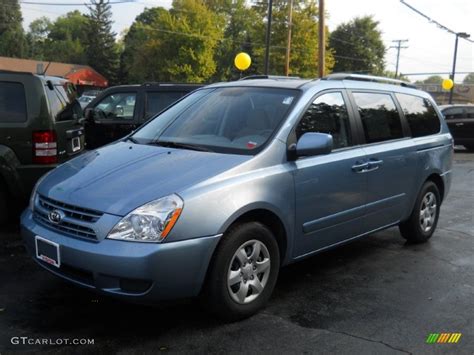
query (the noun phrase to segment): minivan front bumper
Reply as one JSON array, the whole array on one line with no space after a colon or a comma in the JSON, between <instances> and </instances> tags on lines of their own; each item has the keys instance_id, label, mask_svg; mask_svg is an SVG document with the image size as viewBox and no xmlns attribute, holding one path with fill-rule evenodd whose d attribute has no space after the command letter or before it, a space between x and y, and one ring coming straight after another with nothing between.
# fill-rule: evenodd
<instances>
[{"instance_id":1,"label":"minivan front bumper","mask_svg":"<svg viewBox=\"0 0 474 355\"><path fill-rule=\"evenodd\" d=\"M30 256L40 265L57 276L79 285L104 293L138 302L149 303L159 300L184 298L197 296L201 289L212 255L221 235L198 238L175 242L155 243L146 243L122 241L105 239L99 242L88 241L65 236L40 225L34 220L31 212L28 208L21 216L21 233ZM39 236L58 244L60 252L61 264L59 268L48 264L36 258L35 236Z\"/></svg>"}]
</instances>

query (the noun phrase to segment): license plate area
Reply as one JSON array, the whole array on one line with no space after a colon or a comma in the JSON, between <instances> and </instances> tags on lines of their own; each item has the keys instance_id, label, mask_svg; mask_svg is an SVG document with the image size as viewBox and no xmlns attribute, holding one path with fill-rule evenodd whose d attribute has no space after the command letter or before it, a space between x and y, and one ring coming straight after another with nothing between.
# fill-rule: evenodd
<instances>
[{"instance_id":1,"label":"license plate area","mask_svg":"<svg viewBox=\"0 0 474 355\"><path fill-rule=\"evenodd\" d=\"M39 236L35 236L36 257L40 260L58 268L60 267L60 253L59 244L53 242Z\"/></svg>"},{"instance_id":2,"label":"license plate area","mask_svg":"<svg viewBox=\"0 0 474 355\"><path fill-rule=\"evenodd\" d=\"M71 139L72 145L72 152L76 152L80 150L81 150L81 142L80 137L75 137Z\"/></svg>"}]
</instances>

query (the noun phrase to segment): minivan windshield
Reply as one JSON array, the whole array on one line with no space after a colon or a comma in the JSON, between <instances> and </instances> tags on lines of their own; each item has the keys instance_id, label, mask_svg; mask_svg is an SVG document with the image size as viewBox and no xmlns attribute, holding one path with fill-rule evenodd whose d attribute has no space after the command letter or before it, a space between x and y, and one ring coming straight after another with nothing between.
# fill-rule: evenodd
<instances>
[{"instance_id":1,"label":"minivan windshield","mask_svg":"<svg viewBox=\"0 0 474 355\"><path fill-rule=\"evenodd\" d=\"M131 137L136 141L145 144L153 144L180 148L202 150L224 153L247 154L255 154L262 149L282 122L299 92L298 90L275 88L240 87L217 88L201 89L189 95L172 107L156 117Z\"/></svg>"}]
</instances>

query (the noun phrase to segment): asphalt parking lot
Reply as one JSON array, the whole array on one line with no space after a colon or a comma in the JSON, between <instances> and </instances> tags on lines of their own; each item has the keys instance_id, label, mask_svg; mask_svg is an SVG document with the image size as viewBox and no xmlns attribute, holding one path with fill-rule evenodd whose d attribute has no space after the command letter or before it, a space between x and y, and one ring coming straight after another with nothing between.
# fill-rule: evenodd
<instances>
[{"instance_id":1,"label":"asphalt parking lot","mask_svg":"<svg viewBox=\"0 0 474 355\"><path fill-rule=\"evenodd\" d=\"M396 228L377 233L346 246L316 256L282 270L274 294L265 310L250 319L241 322L226 324L212 318L192 301L171 302L151 307L128 304L95 294L65 283L41 269L26 256L16 226L0 229L0 354L21 350L30 352L47 351L56 354L110 352L126 353L165 352L208 353L240 352L251 353L333 353L342 354L441 353L474 354L474 154L460 150L455 153L454 177L452 189L442 208L437 231L429 243L421 245L406 245ZM93 339L94 345L12 345L12 337L27 337L31 339ZM425 344L429 333L463 333L457 344Z\"/></svg>"}]
</instances>

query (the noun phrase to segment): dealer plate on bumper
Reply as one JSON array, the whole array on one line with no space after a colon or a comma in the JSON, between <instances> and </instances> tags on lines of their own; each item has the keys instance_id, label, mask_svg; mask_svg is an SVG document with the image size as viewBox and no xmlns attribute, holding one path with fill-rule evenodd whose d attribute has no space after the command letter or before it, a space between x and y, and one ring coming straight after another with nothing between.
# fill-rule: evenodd
<instances>
[{"instance_id":1,"label":"dealer plate on bumper","mask_svg":"<svg viewBox=\"0 0 474 355\"><path fill-rule=\"evenodd\" d=\"M39 236L35 236L36 257L44 262L59 268L60 266L60 251L59 244L53 242Z\"/></svg>"}]
</instances>

